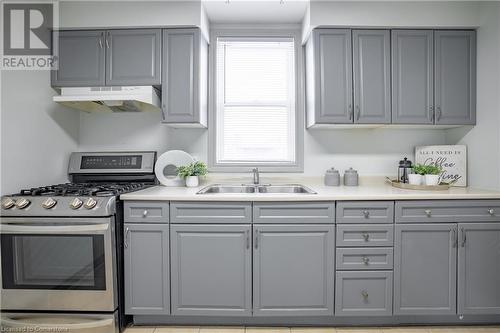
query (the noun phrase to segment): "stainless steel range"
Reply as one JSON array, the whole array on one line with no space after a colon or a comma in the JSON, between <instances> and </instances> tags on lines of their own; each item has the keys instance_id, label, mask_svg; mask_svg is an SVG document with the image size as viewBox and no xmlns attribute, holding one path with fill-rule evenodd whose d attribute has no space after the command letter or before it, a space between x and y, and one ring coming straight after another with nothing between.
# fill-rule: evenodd
<instances>
[{"instance_id":1,"label":"stainless steel range","mask_svg":"<svg viewBox=\"0 0 500 333\"><path fill-rule=\"evenodd\" d=\"M73 153L70 158L69 171L70 183L21 190L18 194L4 196L1 201L0 235L1 239L1 328L5 327L29 330L48 330L59 329L69 332L117 332L124 326L123 303L123 229L122 208L119 195L144 188L155 183L154 164L156 156L155 152L143 152L107 153Z\"/></svg>"}]
</instances>

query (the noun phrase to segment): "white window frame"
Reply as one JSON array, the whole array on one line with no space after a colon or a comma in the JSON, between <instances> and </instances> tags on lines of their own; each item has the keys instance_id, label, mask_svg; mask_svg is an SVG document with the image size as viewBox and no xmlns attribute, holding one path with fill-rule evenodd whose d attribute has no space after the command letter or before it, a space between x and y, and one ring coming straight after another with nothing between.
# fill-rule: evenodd
<instances>
[{"instance_id":1,"label":"white window frame","mask_svg":"<svg viewBox=\"0 0 500 333\"><path fill-rule=\"evenodd\" d=\"M209 58L210 64L209 111L208 150L208 163L209 171L214 172L247 172L256 167L263 172L303 172L304 156L304 91L303 68L303 53L301 43L301 34L299 29L291 29L269 28L264 27L256 29L240 29L232 28L221 28L212 30L210 36L210 45ZM225 38L261 38L265 37L276 38L293 38L295 46L295 103L294 107L295 115L295 162L291 163L259 162L231 163L226 162L222 163L218 163L216 154L217 136L217 126L219 122L217 118L217 95L218 91L217 72L217 49L216 45L218 37Z\"/></svg>"}]
</instances>

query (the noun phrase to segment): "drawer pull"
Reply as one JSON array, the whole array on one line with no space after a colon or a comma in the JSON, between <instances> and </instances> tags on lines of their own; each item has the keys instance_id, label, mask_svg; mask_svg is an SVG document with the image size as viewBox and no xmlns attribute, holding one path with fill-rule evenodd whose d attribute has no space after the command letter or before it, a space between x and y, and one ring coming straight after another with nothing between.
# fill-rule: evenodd
<instances>
[{"instance_id":1,"label":"drawer pull","mask_svg":"<svg viewBox=\"0 0 500 333\"><path fill-rule=\"evenodd\" d=\"M362 235L362 238L363 236L365 242L369 241L369 239L370 235L368 233L364 232Z\"/></svg>"},{"instance_id":2,"label":"drawer pull","mask_svg":"<svg viewBox=\"0 0 500 333\"><path fill-rule=\"evenodd\" d=\"M492 216L496 215L495 214L495 213L494 209L488 209L488 213Z\"/></svg>"},{"instance_id":3,"label":"drawer pull","mask_svg":"<svg viewBox=\"0 0 500 333\"><path fill-rule=\"evenodd\" d=\"M427 217L431 217L431 215L432 213L430 209L427 209L424 211Z\"/></svg>"},{"instance_id":4,"label":"drawer pull","mask_svg":"<svg viewBox=\"0 0 500 333\"><path fill-rule=\"evenodd\" d=\"M363 214L365 218L369 218L369 211L368 210L364 210L363 213Z\"/></svg>"},{"instance_id":5,"label":"drawer pull","mask_svg":"<svg viewBox=\"0 0 500 333\"><path fill-rule=\"evenodd\" d=\"M146 218L148 214L148 210L144 210L142 214L143 217Z\"/></svg>"},{"instance_id":6,"label":"drawer pull","mask_svg":"<svg viewBox=\"0 0 500 333\"><path fill-rule=\"evenodd\" d=\"M367 291L366 290L362 290L364 291L361 291L361 294L365 300L367 299L369 295Z\"/></svg>"},{"instance_id":7,"label":"drawer pull","mask_svg":"<svg viewBox=\"0 0 500 333\"><path fill-rule=\"evenodd\" d=\"M127 248L128 248L128 238L130 231L131 230L127 227L125 232L124 243L124 247Z\"/></svg>"},{"instance_id":8,"label":"drawer pull","mask_svg":"<svg viewBox=\"0 0 500 333\"><path fill-rule=\"evenodd\" d=\"M363 257L362 260L365 265L368 265L370 260L368 257Z\"/></svg>"}]
</instances>

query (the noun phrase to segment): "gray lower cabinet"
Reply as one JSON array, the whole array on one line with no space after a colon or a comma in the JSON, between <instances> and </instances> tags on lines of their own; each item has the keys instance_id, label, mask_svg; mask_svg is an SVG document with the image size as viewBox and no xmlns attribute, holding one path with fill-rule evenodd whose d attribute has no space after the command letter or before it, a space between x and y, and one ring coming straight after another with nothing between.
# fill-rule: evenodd
<instances>
[{"instance_id":1,"label":"gray lower cabinet","mask_svg":"<svg viewBox=\"0 0 500 333\"><path fill-rule=\"evenodd\" d=\"M500 314L500 223L459 223L458 272L458 314Z\"/></svg>"},{"instance_id":2,"label":"gray lower cabinet","mask_svg":"<svg viewBox=\"0 0 500 333\"><path fill-rule=\"evenodd\" d=\"M390 30L353 30L352 34L353 52L354 102L354 122L364 124L387 124L391 123L391 91L390 64L391 60L390 34Z\"/></svg>"},{"instance_id":3,"label":"gray lower cabinet","mask_svg":"<svg viewBox=\"0 0 500 333\"><path fill-rule=\"evenodd\" d=\"M250 316L252 312L252 262L251 229L250 225L204 224L189 225L185 224L171 224L171 298L173 315L203 315L226 316Z\"/></svg>"},{"instance_id":4,"label":"gray lower cabinet","mask_svg":"<svg viewBox=\"0 0 500 333\"><path fill-rule=\"evenodd\" d=\"M399 124L434 124L434 91L433 87L434 83L434 57L433 30L392 30L392 123Z\"/></svg>"},{"instance_id":5,"label":"gray lower cabinet","mask_svg":"<svg viewBox=\"0 0 500 333\"><path fill-rule=\"evenodd\" d=\"M106 33L106 85L161 85L161 80L160 62L161 58L161 29L125 29L123 30L108 30Z\"/></svg>"},{"instance_id":6,"label":"gray lower cabinet","mask_svg":"<svg viewBox=\"0 0 500 333\"><path fill-rule=\"evenodd\" d=\"M170 313L169 253L169 224L125 223L124 246L125 293L125 313L131 315L165 315Z\"/></svg>"},{"instance_id":7,"label":"gray lower cabinet","mask_svg":"<svg viewBox=\"0 0 500 333\"><path fill-rule=\"evenodd\" d=\"M162 82L162 108L163 122L168 124L201 127L207 127L208 83L208 45L203 37L199 28L191 28L187 29L163 29Z\"/></svg>"},{"instance_id":8,"label":"gray lower cabinet","mask_svg":"<svg viewBox=\"0 0 500 333\"><path fill-rule=\"evenodd\" d=\"M58 58L58 69L51 72L51 85L58 87L85 86L101 86L105 85L105 30L95 30L93 31L61 31L54 35L54 39L58 37L58 47L55 54Z\"/></svg>"},{"instance_id":9,"label":"gray lower cabinet","mask_svg":"<svg viewBox=\"0 0 500 333\"><path fill-rule=\"evenodd\" d=\"M306 47L306 85L307 107L307 127L318 124L347 123L353 123L352 88L353 81L352 76L352 52L351 29L314 29Z\"/></svg>"},{"instance_id":10,"label":"gray lower cabinet","mask_svg":"<svg viewBox=\"0 0 500 333\"><path fill-rule=\"evenodd\" d=\"M435 100L436 116L435 123L445 125L474 125L476 122L476 54L476 31L435 31L434 35L435 51Z\"/></svg>"},{"instance_id":11,"label":"gray lower cabinet","mask_svg":"<svg viewBox=\"0 0 500 333\"><path fill-rule=\"evenodd\" d=\"M289 225L255 224L253 228L253 316L332 316L334 304L334 256L335 250L334 225L319 225L313 224L301 225L297 224Z\"/></svg>"},{"instance_id":12,"label":"gray lower cabinet","mask_svg":"<svg viewBox=\"0 0 500 333\"><path fill-rule=\"evenodd\" d=\"M394 315L439 315L456 314L457 291L456 287L457 271L457 251L456 246L457 224L414 224L410 225L396 224L395 229L394 270Z\"/></svg>"},{"instance_id":13,"label":"gray lower cabinet","mask_svg":"<svg viewBox=\"0 0 500 333\"><path fill-rule=\"evenodd\" d=\"M393 284L391 271L342 271L336 273L336 283L335 312L336 316L392 316L392 294Z\"/></svg>"}]
</instances>

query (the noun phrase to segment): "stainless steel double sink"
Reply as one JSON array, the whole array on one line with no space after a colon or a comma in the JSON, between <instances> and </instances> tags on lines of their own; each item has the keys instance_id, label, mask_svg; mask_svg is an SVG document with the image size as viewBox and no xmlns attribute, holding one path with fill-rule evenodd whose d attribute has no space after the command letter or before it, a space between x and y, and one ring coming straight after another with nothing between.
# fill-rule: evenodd
<instances>
[{"instance_id":1,"label":"stainless steel double sink","mask_svg":"<svg viewBox=\"0 0 500 333\"><path fill-rule=\"evenodd\" d=\"M206 187L197 192L197 194L238 194L236 193L245 194L250 194L254 193L267 194L275 193L280 194L315 194L317 193L305 186L297 184L275 185L240 185L218 184L214 184Z\"/></svg>"}]
</instances>

